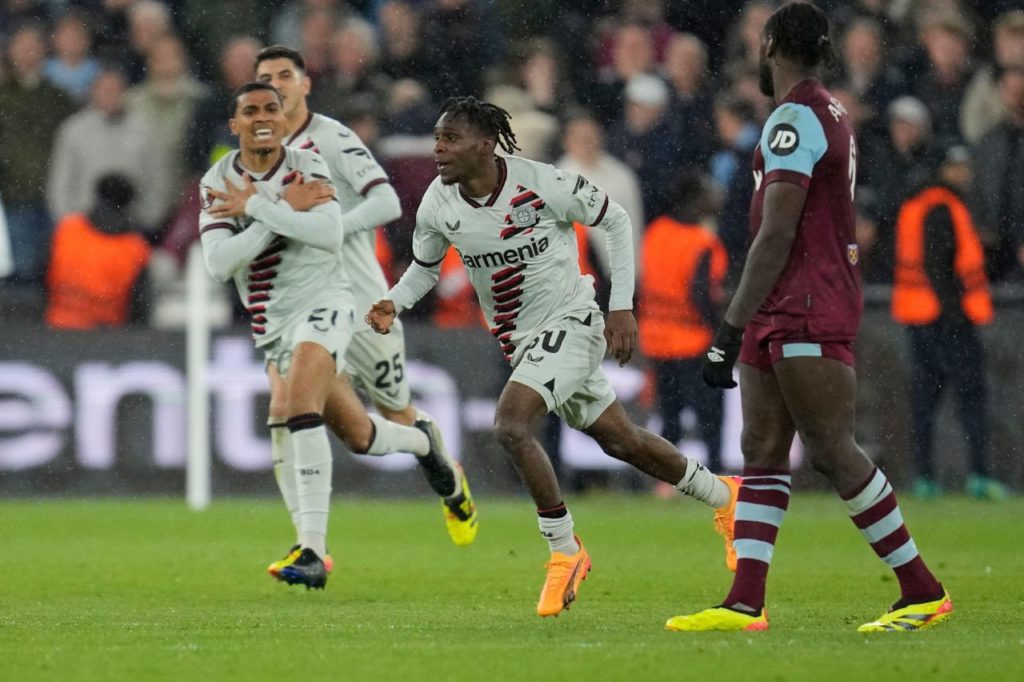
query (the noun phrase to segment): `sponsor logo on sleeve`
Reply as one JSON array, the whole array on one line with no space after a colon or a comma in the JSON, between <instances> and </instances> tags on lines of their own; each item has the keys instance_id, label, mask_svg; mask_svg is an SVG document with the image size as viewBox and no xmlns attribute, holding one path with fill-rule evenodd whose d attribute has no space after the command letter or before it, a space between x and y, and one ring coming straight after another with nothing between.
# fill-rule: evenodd
<instances>
[{"instance_id":1,"label":"sponsor logo on sleeve","mask_svg":"<svg viewBox=\"0 0 1024 682\"><path fill-rule=\"evenodd\" d=\"M799 144L799 135L795 127L787 123L779 123L771 129L768 137L769 145L769 149L778 156L785 156L790 154L798 148Z\"/></svg>"}]
</instances>

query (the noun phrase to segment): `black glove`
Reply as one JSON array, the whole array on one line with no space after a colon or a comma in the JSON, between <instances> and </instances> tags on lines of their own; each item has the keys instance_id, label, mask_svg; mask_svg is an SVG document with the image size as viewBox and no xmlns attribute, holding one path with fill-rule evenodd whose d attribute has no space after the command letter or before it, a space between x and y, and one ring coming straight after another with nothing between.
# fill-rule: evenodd
<instances>
[{"instance_id":1,"label":"black glove","mask_svg":"<svg viewBox=\"0 0 1024 682\"><path fill-rule=\"evenodd\" d=\"M732 377L733 369L737 361L742 343L743 329L735 327L723 321L716 333L711 346L706 355L702 368L702 376L705 383L712 388L735 388L737 384Z\"/></svg>"}]
</instances>

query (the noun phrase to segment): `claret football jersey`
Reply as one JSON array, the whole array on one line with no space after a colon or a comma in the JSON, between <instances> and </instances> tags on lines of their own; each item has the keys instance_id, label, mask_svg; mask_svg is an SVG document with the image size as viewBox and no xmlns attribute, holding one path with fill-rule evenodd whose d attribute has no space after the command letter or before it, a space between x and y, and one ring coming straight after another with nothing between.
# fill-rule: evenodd
<instances>
[{"instance_id":1,"label":"claret football jersey","mask_svg":"<svg viewBox=\"0 0 1024 682\"><path fill-rule=\"evenodd\" d=\"M816 80L810 79L795 85L769 117L754 155L753 168L755 187L750 210L751 229L755 234L761 224L765 191L772 183L782 181L797 184L807 189L806 201L788 261L774 288L754 318L753 323L793 326L795 319L801 318L809 337L819 341L852 341L857 332L863 307L858 245L856 241L853 202L856 179L857 149L848 114L840 103Z\"/></svg>"}]
</instances>

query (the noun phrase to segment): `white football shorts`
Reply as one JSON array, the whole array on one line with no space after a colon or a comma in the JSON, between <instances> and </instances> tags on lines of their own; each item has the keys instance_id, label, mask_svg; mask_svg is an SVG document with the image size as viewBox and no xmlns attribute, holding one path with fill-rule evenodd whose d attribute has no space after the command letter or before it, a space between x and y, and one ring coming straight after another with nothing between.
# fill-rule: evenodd
<instances>
[{"instance_id":1,"label":"white football shorts","mask_svg":"<svg viewBox=\"0 0 1024 682\"><path fill-rule=\"evenodd\" d=\"M603 316L595 312L580 320L568 316L552 324L528 342L520 353L510 379L534 389L543 397L549 411L553 411L575 429L586 430L617 399L602 368L606 347Z\"/></svg>"},{"instance_id":2,"label":"white football shorts","mask_svg":"<svg viewBox=\"0 0 1024 682\"><path fill-rule=\"evenodd\" d=\"M316 343L326 349L335 360L335 370L338 375L345 369L346 363L345 355L353 335L354 321L354 312L351 295L347 293L332 294L321 297L298 312L285 324L282 334L268 346L264 347L266 364L274 362L282 377L286 375L291 362L293 353L298 344L304 342Z\"/></svg>"},{"instance_id":3,"label":"white football shorts","mask_svg":"<svg viewBox=\"0 0 1024 682\"><path fill-rule=\"evenodd\" d=\"M405 352L404 331L400 320L395 319L389 334L380 335L364 324L359 324L347 349L345 360L347 373L352 377L354 385L363 389L373 404L396 412L405 409L411 402L410 388L405 371Z\"/></svg>"}]
</instances>

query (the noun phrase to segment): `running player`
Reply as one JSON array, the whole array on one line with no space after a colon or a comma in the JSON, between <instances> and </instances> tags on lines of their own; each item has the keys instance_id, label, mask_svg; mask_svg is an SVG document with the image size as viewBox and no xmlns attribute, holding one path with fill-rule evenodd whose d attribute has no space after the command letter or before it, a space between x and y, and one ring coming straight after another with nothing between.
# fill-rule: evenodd
<instances>
[{"instance_id":1,"label":"running player","mask_svg":"<svg viewBox=\"0 0 1024 682\"><path fill-rule=\"evenodd\" d=\"M762 91L780 103L765 125L753 162L755 185L750 217L755 233L741 280L704 363L704 380L712 387L734 388L733 367L739 361L743 419L742 449L745 465L735 516L733 587L720 606L668 620L666 628L679 631L767 630L764 589L777 535L789 503L791 483L788 455L795 432L800 434L810 464L829 481L846 504L851 519L879 557L894 570L902 595L887 613L857 629L861 632L908 632L942 622L954 610L948 594L926 566L908 532L889 482L853 440L856 379L852 346L861 320L862 297L853 208L857 152L848 115L817 79L819 66L834 61L826 15L811 3L795 2L778 9L766 24L761 49L760 82Z\"/></svg>"},{"instance_id":2,"label":"running player","mask_svg":"<svg viewBox=\"0 0 1024 682\"><path fill-rule=\"evenodd\" d=\"M306 100L312 86L299 51L276 44L259 51L255 65L257 81L272 84L281 94L287 125L286 146L318 152L328 166L344 216L345 239L342 254L343 269L350 281L356 311L363 312L386 292L388 284L375 256L376 228L401 217L400 201L386 174L367 147L353 131L332 118L310 112ZM416 457L431 487L442 499L442 510L451 540L460 547L472 543L478 531L477 513L464 472L448 455L437 423L411 404L410 390L405 373L405 344L400 326L394 336L382 338L357 319L345 358L346 373L338 377L338 385L329 393L324 414L326 423L345 443L365 441L371 436L369 422L359 416L364 411L352 403L353 394L345 385L351 379L366 392L382 418L403 426L418 426L428 432L439 456ZM281 404L271 404L269 421L277 482L289 510L295 510L295 482L287 431L277 427L285 421ZM295 547L282 559L270 565L267 571L276 576L295 553ZM279 380L274 369L269 370L272 381Z\"/></svg>"},{"instance_id":3,"label":"running player","mask_svg":"<svg viewBox=\"0 0 1024 682\"><path fill-rule=\"evenodd\" d=\"M351 292L341 259L343 239L342 217L326 163L313 151L286 148L281 144L288 127L278 92L270 84L255 82L241 87L232 98L231 131L238 136L240 149L225 156L202 178L203 207L199 220L204 259L209 272L220 281L232 278L252 317L252 333L257 348L264 350L271 382L271 401L281 418L280 433L286 433L293 463L294 517L300 544L290 561L280 569L279 577L289 583L322 589L329 571L324 562L333 463L322 416L329 395L347 392L342 398L353 410L345 418L353 426L345 442L356 452L379 455L402 451L441 460L428 428L397 425L367 414L349 386L334 380L343 370L354 323Z\"/></svg>"},{"instance_id":4,"label":"running player","mask_svg":"<svg viewBox=\"0 0 1024 682\"><path fill-rule=\"evenodd\" d=\"M628 361L636 345L637 328L632 312L634 273L632 230L626 212L584 177L518 157L494 155L497 144L510 154L516 149L507 111L469 96L446 100L435 128L435 157L440 176L429 186L418 210L413 247L414 261L396 286L367 313L367 320L380 334L390 332L397 314L415 304L437 282L440 264L451 244L455 246L475 289L489 326L514 370L496 405L495 431L537 506L541 533L552 551L537 610L540 616L556 615L571 604L591 565L589 554L574 532L573 519L564 502L551 463L535 437L537 425L552 410L574 427L593 437L607 454L622 460L717 509L726 528L736 483L718 477L696 462L682 456L670 443L635 425L618 402L601 367L607 346L620 365ZM573 220L606 230L612 270L612 289L607 324L594 299L593 278L580 274Z\"/></svg>"}]
</instances>

